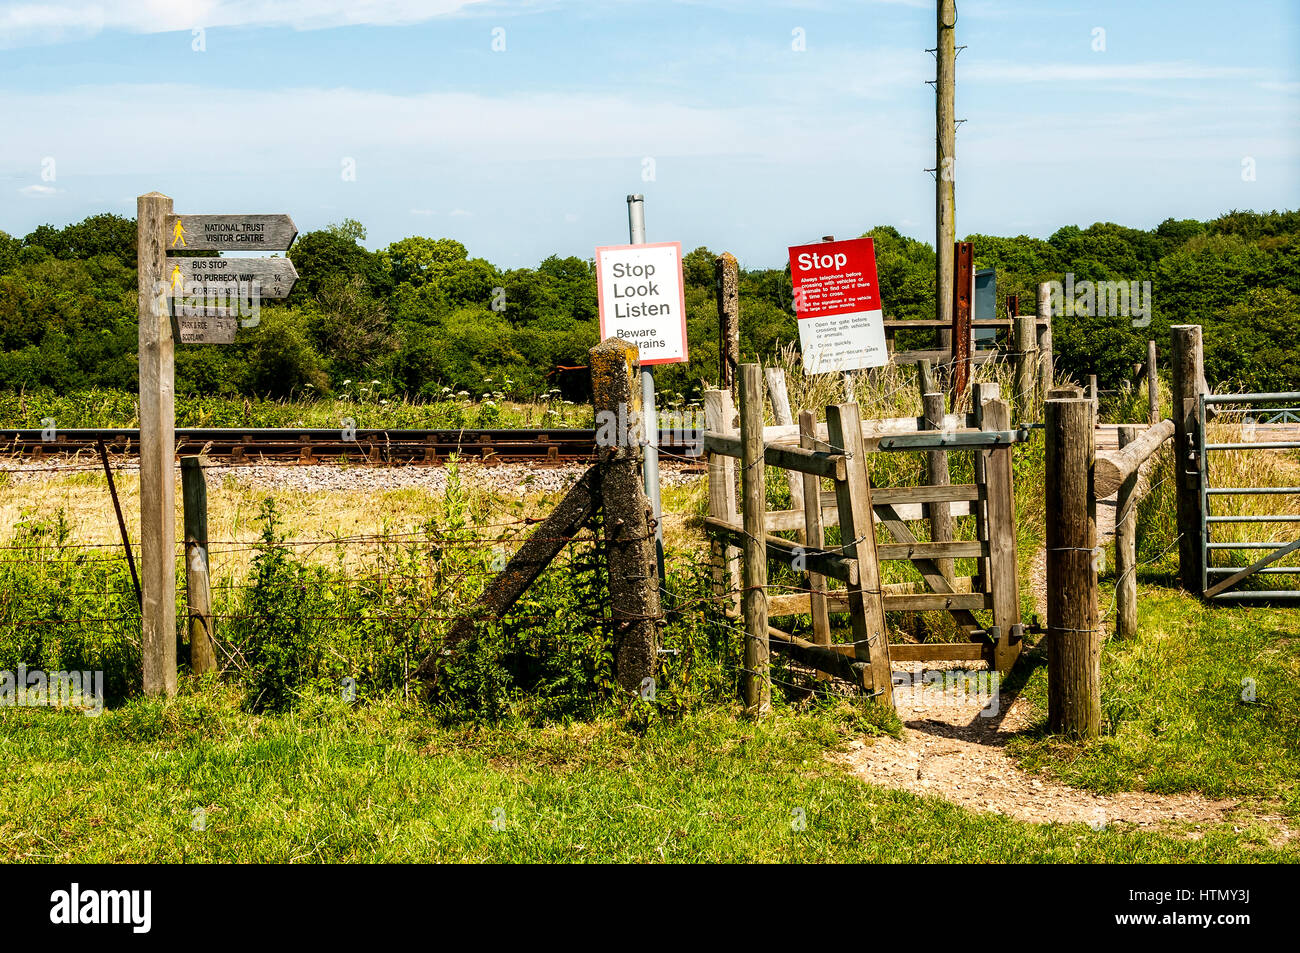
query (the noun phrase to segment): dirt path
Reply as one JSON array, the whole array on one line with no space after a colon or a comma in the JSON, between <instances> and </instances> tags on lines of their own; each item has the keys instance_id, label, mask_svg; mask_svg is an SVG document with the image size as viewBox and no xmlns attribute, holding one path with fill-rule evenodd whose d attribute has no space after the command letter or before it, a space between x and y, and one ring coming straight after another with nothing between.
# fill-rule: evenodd
<instances>
[{"instance_id":1,"label":"dirt path","mask_svg":"<svg viewBox=\"0 0 1300 953\"><path fill-rule=\"evenodd\" d=\"M1242 820L1240 805L1236 801L1210 799L1196 794L1164 795L1134 792L1101 795L1075 788L1043 775L1031 774L1020 769L1004 749L1010 737L1028 725L1028 704L1017 699L1004 711L1000 702L989 706L991 717L980 715L989 696L961 702L952 691L943 697L905 687L895 695L904 725L903 740L881 737L854 741L847 752L833 755L863 781L888 788L935 796L977 812L1002 814L1031 823L1085 823L1097 829L1116 824L1142 828L1175 827L1191 838L1200 838L1203 826ZM1300 836L1279 817L1254 816L1245 820L1264 822L1276 831L1275 844ZM895 665L895 671L921 672L921 665Z\"/></svg>"}]
</instances>

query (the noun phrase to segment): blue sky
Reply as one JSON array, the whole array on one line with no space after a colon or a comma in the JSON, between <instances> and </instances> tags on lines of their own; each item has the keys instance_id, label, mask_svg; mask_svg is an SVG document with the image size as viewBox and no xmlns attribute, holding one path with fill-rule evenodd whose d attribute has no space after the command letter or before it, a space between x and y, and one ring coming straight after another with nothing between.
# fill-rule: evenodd
<instances>
[{"instance_id":1,"label":"blue sky","mask_svg":"<svg viewBox=\"0 0 1300 953\"><path fill-rule=\"evenodd\" d=\"M303 232L350 216L366 224L372 248L412 234L453 237L504 268L533 265L548 254L591 256L596 245L626 242L626 194L646 194L648 239L734 251L747 267L780 266L788 245L886 224L933 241L933 92L933 0L646 2L464 2L460 0L144 0L0 4L0 229L20 236L45 221L59 225L105 210L133 216L136 195L155 189L170 194L182 212L290 212ZM1149 228L1167 217L1209 218L1229 209L1300 208L1300 5L1294 0L1232 3L958 0L958 118L957 231L1046 236L1062 225L1109 221ZM803 30L806 49L793 50L795 30ZM1247 158L1254 160L1254 181L1242 179Z\"/></svg>"}]
</instances>

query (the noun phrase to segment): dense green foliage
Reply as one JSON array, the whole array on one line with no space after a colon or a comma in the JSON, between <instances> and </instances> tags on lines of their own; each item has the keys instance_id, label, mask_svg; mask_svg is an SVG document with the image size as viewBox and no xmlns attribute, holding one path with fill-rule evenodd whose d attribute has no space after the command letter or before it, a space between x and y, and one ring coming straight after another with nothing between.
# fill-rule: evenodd
<instances>
[{"instance_id":1,"label":"dense green foliage","mask_svg":"<svg viewBox=\"0 0 1300 953\"><path fill-rule=\"evenodd\" d=\"M241 331L237 346L186 346L176 351L178 393L285 396L333 393L354 380L376 381L390 395L426 401L464 390L470 396L534 397L558 386L571 399L586 396L587 376L556 369L582 366L598 334L596 282L591 259L549 257L534 268L501 270L450 238L409 237L375 252L364 248L365 228L351 220L301 237L289 254L302 277L288 301L264 306L259 327ZM1058 368L1077 377L1096 372L1105 388L1130 378L1150 336L1165 341L1169 324L1192 322L1206 326L1206 376L1218 384L1263 390L1290 387L1300 378L1300 352L1292 346L1300 330L1300 212L1232 212L1210 222L1168 220L1149 232L1109 223L1064 227L1047 239L974 235L978 267L997 268L999 297L1016 292L1027 311L1039 282L1053 280L1151 282L1151 326L1133 328L1130 318L1059 315L1053 326ZM0 390L68 392L95 387L134 390L136 330L134 224L106 213L60 229L44 225L20 240L0 232ZM714 251L699 247L684 257L691 362L660 370L661 389L690 395L717 373ZM872 229L886 314L900 318L932 317L934 249L886 227ZM787 269L756 269L741 273L742 353L764 357L797 337ZM930 346L925 331L900 336L900 346Z\"/></svg>"}]
</instances>

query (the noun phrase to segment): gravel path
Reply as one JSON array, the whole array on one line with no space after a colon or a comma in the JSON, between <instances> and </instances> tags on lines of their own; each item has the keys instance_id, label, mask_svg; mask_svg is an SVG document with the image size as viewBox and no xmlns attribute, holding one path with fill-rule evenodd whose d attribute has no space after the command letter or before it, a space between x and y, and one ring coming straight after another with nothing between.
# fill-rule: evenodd
<instances>
[{"instance_id":1,"label":"gravel path","mask_svg":"<svg viewBox=\"0 0 1300 953\"><path fill-rule=\"evenodd\" d=\"M1202 836L1201 827L1237 820L1240 806L1234 801L1210 799L1196 794L1168 795L1133 792L1100 795L1066 785L1047 776L1028 773L1020 769L1004 750L1008 737L1028 726L1028 706L1018 698L1005 711L1000 708L989 717L980 715L988 697L963 699L951 692L941 700L934 689L924 698L905 688L895 696L905 726L902 741L886 736L855 741L846 753L832 755L866 783L913 793L935 796L977 812L1002 814L1031 823L1085 823L1097 829L1113 824L1153 829L1168 825L1179 826L1184 835L1194 839ZM1274 829L1276 842L1284 842L1300 835L1277 816L1261 815L1248 817ZM895 671L921 672L921 664L894 664ZM940 666L932 663L924 667L932 670Z\"/></svg>"},{"instance_id":2,"label":"gravel path","mask_svg":"<svg viewBox=\"0 0 1300 953\"><path fill-rule=\"evenodd\" d=\"M228 477L238 482L270 489L304 492L351 491L363 492L411 488L422 488L437 493L446 489L448 470L442 466L408 466L313 464L250 464L228 465L213 461L206 469L209 481L219 481ZM578 481L590 464L578 463L547 466L531 464L484 464L463 461L458 469L464 486L520 497L537 494L564 492ZM11 480L17 483L46 481L81 472L102 473L97 462L84 460L59 466L46 462L13 462L5 464L4 469ZM669 461L661 461L661 479L664 486L676 486L703 479L703 473ZM114 465L115 474L138 474L138 463L133 461Z\"/></svg>"}]
</instances>

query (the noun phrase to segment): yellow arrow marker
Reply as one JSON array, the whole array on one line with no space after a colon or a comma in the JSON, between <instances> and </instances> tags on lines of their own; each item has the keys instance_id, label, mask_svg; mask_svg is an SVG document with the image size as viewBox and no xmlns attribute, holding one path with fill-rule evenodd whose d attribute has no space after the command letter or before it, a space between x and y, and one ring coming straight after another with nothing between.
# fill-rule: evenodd
<instances>
[{"instance_id":1,"label":"yellow arrow marker","mask_svg":"<svg viewBox=\"0 0 1300 953\"><path fill-rule=\"evenodd\" d=\"M178 244L183 247L187 246L185 238L185 233L182 219L177 218L174 228L173 242L171 247L176 247Z\"/></svg>"}]
</instances>

